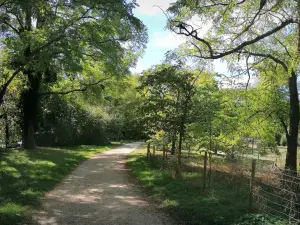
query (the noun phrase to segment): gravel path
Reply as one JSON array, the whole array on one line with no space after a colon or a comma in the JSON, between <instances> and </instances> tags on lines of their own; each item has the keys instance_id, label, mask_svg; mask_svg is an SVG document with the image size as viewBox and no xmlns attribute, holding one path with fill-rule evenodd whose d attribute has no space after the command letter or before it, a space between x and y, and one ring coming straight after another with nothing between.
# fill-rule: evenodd
<instances>
[{"instance_id":1,"label":"gravel path","mask_svg":"<svg viewBox=\"0 0 300 225\"><path fill-rule=\"evenodd\" d=\"M40 210L34 214L33 219L35 223L43 225L89 225L93 224L102 225L164 225L169 225L174 224L171 220L152 204L144 200L143 195L138 186L132 183L127 170L124 165L126 155L142 143L131 143L115 149L101 153L86 161L68 176L52 191L47 194Z\"/></svg>"}]
</instances>

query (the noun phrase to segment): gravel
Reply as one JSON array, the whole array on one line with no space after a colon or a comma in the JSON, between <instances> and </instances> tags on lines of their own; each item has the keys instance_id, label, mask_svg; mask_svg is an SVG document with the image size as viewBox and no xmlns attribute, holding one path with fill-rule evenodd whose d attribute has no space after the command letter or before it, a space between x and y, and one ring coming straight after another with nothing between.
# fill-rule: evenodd
<instances>
[{"instance_id":1,"label":"gravel","mask_svg":"<svg viewBox=\"0 0 300 225\"><path fill-rule=\"evenodd\" d=\"M168 225L175 224L168 216L164 215L160 209L152 203L148 202L138 186L132 182L130 175L125 167L126 154L127 155L142 143L139 142L128 144L106 152L98 154L94 157L86 161L77 168L68 176L52 191L46 195L40 210L34 213L32 218L35 224L46 225L88 225L92 224L105 225L124 225L128 224L133 225Z\"/></svg>"}]
</instances>

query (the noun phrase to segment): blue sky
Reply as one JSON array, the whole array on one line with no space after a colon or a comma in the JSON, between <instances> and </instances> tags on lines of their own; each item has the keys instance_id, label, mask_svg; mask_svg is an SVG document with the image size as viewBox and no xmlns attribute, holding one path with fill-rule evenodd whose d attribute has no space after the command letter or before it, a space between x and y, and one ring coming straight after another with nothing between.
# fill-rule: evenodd
<instances>
[{"instance_id":1,"label":"blue sky","mask_svg":"<svg viewBox=\"0 0 300 225\"><path fill-rule=\"evenodd\" d=\"M167 20L165 15L162 13L161 9L166 10L168 7L175 0L137 0L139 7L134 10L134 14L146 25L148 29L149 41L144 55L138 62L136 67L131 71L138 73L142 72L143 70L147 69L153 65L158 64L164 59L164 55L168 50L172 50L178 47L184 41L183 37L175 34L167 30L166 29ZM215 71L223 73L227 71L226 66L219 62L215 63Z\"/></svg>"}]
</instances>

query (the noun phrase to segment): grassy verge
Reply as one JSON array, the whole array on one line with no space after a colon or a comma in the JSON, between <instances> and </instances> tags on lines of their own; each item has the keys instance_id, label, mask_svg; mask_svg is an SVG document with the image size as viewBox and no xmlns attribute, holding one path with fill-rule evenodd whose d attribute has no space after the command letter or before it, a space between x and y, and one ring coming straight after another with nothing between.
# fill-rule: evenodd
<instances>
[{"instance_id":1,"label":"grassy verge","mask_svg":"<svg viewBox=\"0 0 300 225\"><path fill-rule=\"evenodd\" d=\"M95 154L109 149L115 147L119 143L115 143L109 146L105 146L101 147L97 146L81 146L66 148L40 148L36 151L10 150L0 152L0 225L16 224L24 219L32 209L38 206L45 192L49 191L58 183L73 169L84 160L90 158Z\"/></svg>"},{"instance_id":2,"label":"grassy verge","mask_svg":"<svg viewBox=\"0 0 300 225\"><path fill-rule=\"evenodd\" d=\"M197 168L197 172L185 172L183 179L177 180L172 177L172 170L165 168L160 156L154 157L151 161L147 161L145 156L146 150L146 146L141 146L130 155L127 161L127 166L131 169L133 174L154 200L160 204L160 207L166 210L177 220L188 225L215 225L238 224L267 224L266 216L262 215L253 216L248 216L249 188L249 181L242 177L219 171L212 173L210 185L203 192L203 172L201 167Z\"/></svg>"}]
</instances>

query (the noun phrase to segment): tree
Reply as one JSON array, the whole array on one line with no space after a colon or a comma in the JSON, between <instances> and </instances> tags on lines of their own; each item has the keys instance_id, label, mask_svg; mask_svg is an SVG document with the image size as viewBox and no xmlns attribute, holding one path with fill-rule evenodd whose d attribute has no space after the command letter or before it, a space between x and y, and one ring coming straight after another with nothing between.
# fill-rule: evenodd
<instances>
[{"instance_id":1,"label":"tree","mask_svg":"<svg viewBox=\"0 0 300 225\"><path fill-rule=\"evenodd\" d=\"M73 93L73 91L84 91L89 86L99 84L103 78L103 74L111 76L128 73L128 67L134 63L137 55L144 45L147 38L144 25L132 15L132 10L136 5L135 1L129 3L120 0L108 1L91 1L87 0L73 1L66 1L62 0L56 1L49 0L25 1L0 1L0 22L2 29L1 36L5 38L2 40L3 50L7 55L5 62L9 70L7 77L0 89L0 103L4 102L3 97L11 81L22 74L26 79L21 96L21 104L23 115L23 143L25 148L31 149L35 148L34 136L41 91L43 96L47 94L53 94L62 87L65 91L57 91L61 94ZM49 91L49 87L54 86L55 92Z\"/></svg>"},{"instance_id":2,"label":"tree","mask_svg":"<svg viewBox=\"0 0 300 225\"><path fill-rule=\"evenodd\" d=\"M144 107L143 105L145 116L147 117L153 133L159 132L162 133L169 133L173 144L173 140L174 134L178 135L177 166L175 176L179 178L182 176L181 164L182 166L181 157L184 135L185 137L187 126L196 118L194 107L197 98L194 98L198 90L201 86L200 83L208 77L212 77L210 75L201 71L193 71L185 68L180 64L175 65L163 64L154 67L146 71L141 78L141 85L140 89L143 91L145 98Z\"/></svg>"},{"instance_id":3,"label":"tree","mask_svg":"<svg viewBox=\"0 0 300 225\"><path fill-rule=\"evenodd\" d=\"M178 0L175 4L168 9L173 16L170 20L169 26L175 33L189 37L192 43L189 52L190 55L204 59L218 59L223 58L231 62L235 60L244 61L246 65L247 76L251 76L251 70L255 72L255 65L267 64L284 73L289 93L289 119L288 124L282 123L286 132L287 140L287 147L286 168L295 171L297 168L297 143L299 123L299 103L297 81L297 76L300 52L300 39L299 26L300 1L289 0L287 1L260 1L264 3L241 0L242 1L228 0L220 2L212 1L198 1ZM200 34L201 29L187 21L194 16L198 16L203 21L212 21L210 28L206 34Z\"/></svg>"}]
</instances>

